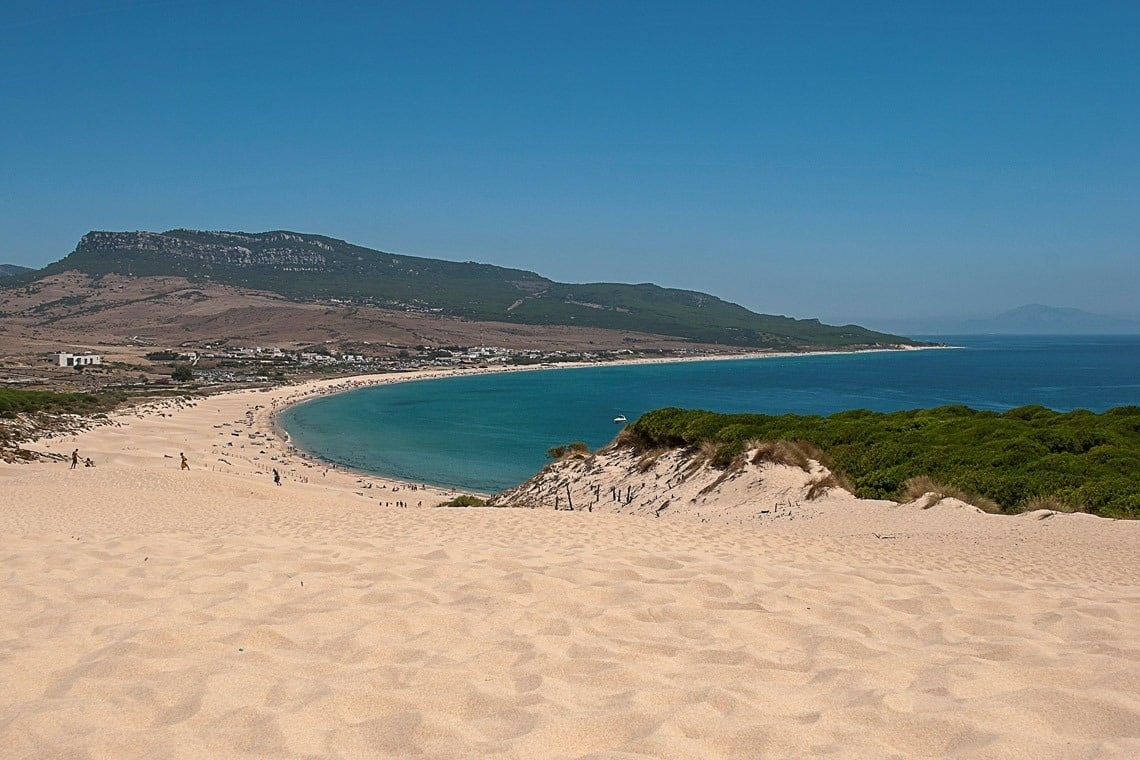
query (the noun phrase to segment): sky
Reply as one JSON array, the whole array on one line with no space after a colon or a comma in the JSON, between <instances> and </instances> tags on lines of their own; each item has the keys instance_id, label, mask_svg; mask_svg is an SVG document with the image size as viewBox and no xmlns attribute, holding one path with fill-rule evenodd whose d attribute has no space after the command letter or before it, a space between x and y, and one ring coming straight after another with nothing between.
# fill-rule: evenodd
<instances>
[{"instance_id":1,"label":"sky","mask_svg":"<svg viewBox=\"0 0 1140 760\"><path fill-rule=\"evenodd\" d=\"M874 327L943 316L986 317L1023 304L1038 303L1140 318L1140 2L1125 2L575 2L321 2L218 0L7 1L0 10L0 262L39 267L64 257L89 229L160 231L175 228L253 231L280 229L322 234L383 251L528 269L563 282L645 282L712 293L756 311Z\"/></svg>"}]
</instances>

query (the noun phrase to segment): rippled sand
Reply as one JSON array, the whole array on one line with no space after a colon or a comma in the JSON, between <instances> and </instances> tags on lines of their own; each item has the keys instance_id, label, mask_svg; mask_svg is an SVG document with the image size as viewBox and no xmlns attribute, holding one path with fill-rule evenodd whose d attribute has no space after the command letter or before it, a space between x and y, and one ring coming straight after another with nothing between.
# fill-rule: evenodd
<instances>
[{"instance_id":1,"label":"rippled sand","mask_svg":"<svg viewBox=\"0 0 1140 760\"><path fill-rule=\"evenodd\" d=\"M391 483L365 489L355 477L298 462L277 442L255 438L276 395L241 394L118 420L122 424L42 445L93 454L94 469L45 464L0 467L0 743L12 758L466 757L567 758L837 757L1090 758L1140 757L1140 525L1077 515L994 517L959 509L868 511L856 522L842 516L744 526L548 510L395 508ZM228 465L215 461L227 438L254 443L228 447ZM277 465L289 476L276 488L265 468ZM254 421L233 437L231 428L249 411ZM177 469L181 449L193 462L189 473Z\"/></svg>"}]
</instances>

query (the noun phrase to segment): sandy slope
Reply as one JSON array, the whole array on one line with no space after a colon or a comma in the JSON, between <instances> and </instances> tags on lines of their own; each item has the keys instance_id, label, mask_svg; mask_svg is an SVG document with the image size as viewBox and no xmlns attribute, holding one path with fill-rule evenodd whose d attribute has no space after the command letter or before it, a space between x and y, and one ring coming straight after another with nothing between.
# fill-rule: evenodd
<instances>
[{"instance_id":1,"label":"sandy slope","mask_svg":"<svg viewBox=\"0 0 1140 760\"><path fill-rule=\"evenodd\" d=\"M993 517L953 502L927 510L835 498L798 506L797 519L695 518L526 509L428 510L446 494L380 483L363 489L355 476L310 465L267 436L270 411L294 391L229 395L119 419L115 425L40 445L93 456L97 468L70 470L64 463L0 467L0 745L11 758L394 757L792 757L1133 758L1140 753L1140 525L1072 515ZM758 492L737 501L758 515L767 508ZM404 496L424 509L383 506ZM186 450L193 469L179 472L177 452ZM277 488L267 473L276 465L287 477Z\"/></svg>"}]
</instances>

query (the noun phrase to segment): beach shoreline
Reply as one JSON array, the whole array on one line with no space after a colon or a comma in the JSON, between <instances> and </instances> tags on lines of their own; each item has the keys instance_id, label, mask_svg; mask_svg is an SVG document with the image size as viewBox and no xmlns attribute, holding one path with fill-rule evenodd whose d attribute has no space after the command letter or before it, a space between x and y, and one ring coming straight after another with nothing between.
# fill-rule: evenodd
<instances>
[{"instance_id":1,"label":"beach shoreline","mask_svg":"<svg viewBox=\"0 0 1140 760\"><path fill-rule=\"evenodd\" d=\"M656 519L646 498L629 505L646 515L554 510L539 487L534 508L432 509L452 493L363 477L301 458L273 433L273 414L292 403L394 379L378 375L159 402L112 416L107 425L30 444L65 460L0 465L0 609L1 742L15 758L492 757L797 758L812 754L854 758L933 756L956 758L1131 758L1140 746L1140 523L1052 513L994 516L951 501L930 508L842 499L764 514L761 520L701 522L718 504L699 500L700 518ZM763 471L769 499L783 500L778 473ZM740 497L725 510L767 508ZM69 468L72 449L96 466Z\"/></svg>"},{"instance_id":2,"label":"beach shoreline","mask_svg":"<svg viewBox=\"0 0 1140 760\"><path fill-rule=\"evenodd\" d=\"M567 362L555 364L503 365L473 368L430 370L419 370L411 372L351 376L351 379L359 380L361 385L293 400L273 412L270 423L275 434L285 444L287 432L276 419L277 415L290 407L306 403L320 397L388 384L464 376L535 371L546 371L600 368L615 366L635 366L716 361L737 361L824 356L902 351L916 351L960 348L953 346L898 347L852 351L845 350L801 352L751 352L739 354L720 354L685 357L663 357L624 359L602 362ZM410 482L387 475L366 472L348 467L362 477L381 478L395 483ZM436 484L437 488L464 493L483 498L491 494L476 489L460 488L456 489ZM314 452L304 451L305 455L315 461L326 461ZM335 463L342 468L344 463Z\"/></svg>"}]
</instances>

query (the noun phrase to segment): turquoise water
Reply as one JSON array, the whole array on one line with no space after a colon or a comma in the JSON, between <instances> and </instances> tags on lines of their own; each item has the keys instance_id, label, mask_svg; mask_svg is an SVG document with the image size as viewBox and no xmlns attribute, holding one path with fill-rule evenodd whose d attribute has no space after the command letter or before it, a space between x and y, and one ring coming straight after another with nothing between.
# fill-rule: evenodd
<instances>
[{"instance_id":1,"label":"turquoise water","mask_svg":"<svg viewBox=\"0 0 1140 760\"><path fill-rule=\"evenodd\" d=\"M298 446L327 460L379 475L482 492L501 490L525 480L543 467L548 447L581 440L594 448L609 442L620 428L611 420L620 413L632 420L647 410L668 406L738 412L825 414L857 408L885 411L956 404L997 411L1034 403L1058 410L1082 408L1098 411L1121 405L1140 405L1140 336L1075 337L939 337L935 339L963 347L955 349L563 369L458 377L369 388L319 399L284 411L279 420Z\"/></svg>"}]
</instances>

